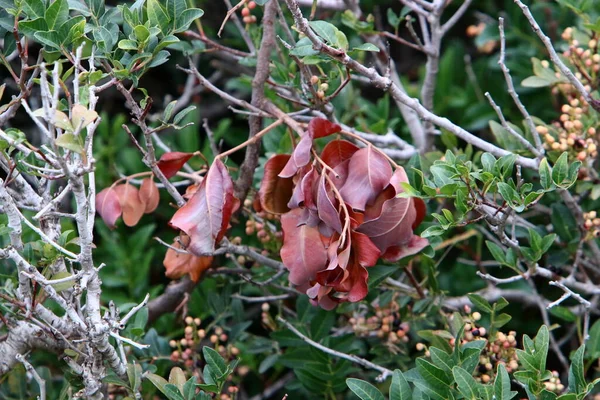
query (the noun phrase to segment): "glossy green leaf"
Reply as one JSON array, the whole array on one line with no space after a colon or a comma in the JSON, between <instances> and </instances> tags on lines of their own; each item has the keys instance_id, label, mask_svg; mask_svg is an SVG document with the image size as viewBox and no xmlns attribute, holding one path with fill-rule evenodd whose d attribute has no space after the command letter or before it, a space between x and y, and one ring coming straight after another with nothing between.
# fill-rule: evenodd
<instances>
[{"instance_id":1,"label":"glossy green leaf","mask_svg":"<svg viewBox=\"0 0 600 400\"><path fill-rule=\"evenodd\" d=\"M362 400L385 400L383 395L376 387L369 383L365 381L359 379L351 378L346 379L346 383L350 390L355 394Z\"/></svg>"}]
</instances>

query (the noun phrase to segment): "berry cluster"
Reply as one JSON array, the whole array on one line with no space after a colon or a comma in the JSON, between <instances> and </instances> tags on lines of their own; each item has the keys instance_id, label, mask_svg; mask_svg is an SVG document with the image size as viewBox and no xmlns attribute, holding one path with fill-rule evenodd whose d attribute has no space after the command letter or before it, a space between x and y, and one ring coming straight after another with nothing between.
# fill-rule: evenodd
<instances>
[{"instance_id":1,"label":"berry cluster","mask_svg":"<svg viewBox=\"0 0 600 400\"><path fill-rule=\"evenodd\" d=\"M310 77L310 83L313 85L318 85L318 89L316 93L318 98L321 100L325 100L326 93L329 88L329 84L325 82L321 82L320 78L318 76L314 75Z\"/></svg>"},{"instance_id":2,"label":"berry cluster","mask_svg":"<svg viewBox=\"0 0 600 400\"><path fill-rule=\"evenodd\" d=\"M240 353L240 350L232 344L227 343L229 338L221 327L216 326L208 330L201 328L201 319L189 316L185 318L184 337L178 340L171 340L169 344L173 350L170 357L171 361L175 363L182 363L189 373L201 380L204 365L200 348L205 345L210 345L226 360L235 360ZM234 400L238 389L235 385L229 385L226 393L221 394L219 398L222 400ZM237 368L237 375L242 376L249 371L247 367L242 366ZM227 379L231 381L233 377L230 375Z\"/></svg>"},{"instance_id":3,"label":"berry cluster","mask_svg":"<svg viewBox=\"0 0 600 400\"><path fill-rule=\"evenodd\" d=\"M259 203L257 201L253 202L247 198L244 203L245 209L250 210L253 206L256 212L250 213L250 217L246 222L245 233L250 236L256 234L262 244L266 244L273 243L277 245L273 248L279 248L281 243L280 242L283 236L283 232L277 229L276 224L270 223L280 221L280 215L273 214L263 210Z\"/></svg>"},{"instance_id":4,"label":"berry cluster","mask_svg":"<svg viewBox=\"0 0 600 400\"><path fill-rule=\"evenodd\" d=\"M587 239L595 238L596 237L600 237L600 219L597 215L597 211L591 211L583 214L585 220L584 225L588 232L588 236Z\"/></svg>"},{"instance_id":5,"label":"berry cluster","mask_svg":"<svg viewBox=\"0 0 600 400\"><path fill-rule=\"evenodd\" d=\"M561 106L561 114L559 120L547 126L542 125L537 127L537 131L544 137L544 146L547 150L551 150L563 152L567 151L571 157L584 163L584 167L591 165L598 155L597 123L590 114L590 107L570 83L566 83L561 73L555 70L555 77L561 79L563 83L556 84L552 90L553 94L560 95L565 99L565 103ZM597 80L600 75L600 54L598 54L598 42L595 36L585 36L572 28L566 28L561 37L568 42L568 48L563 54L570 62L575 70L574 75L584 83L585 90L589 92L597 88ZM541 68L550 69L550 63L545 60L541 62ZM580 172L580 179L586 178L586 168L582 168Z\"/></svg>"},{"instance_id":6,"label":"berry cluster","mask_svg":"<svg viewBox=\"0 0 600 400\"><path fill-rule=\"evenodd\" d=\"M244 4L244 6L241 11L241 14L243 18L243 22L248 25L252 24L257 22L257 17L254 15L252 15L252 10L256 9L256 5L255 1L249 1Z\"/></svg>"},{"instance_id":7,"label":"berry cluster","mask_svg":"<svg viewBox=\"0 0 600 400\"><path fill-rule=\"evenodd\" d=\"M549 391L557 394L561 394L564 391L565 387L561 382L559 377L559 373L556 371L552 371L552 376L548 381L544 382L545 388Z\"/></svg>"},{"instance_id":8,"label":"berry cluster","mask_svg":"<svg viewBox=\"0 0 600 400\"><path fill-rule=\"evenodd\" d=\"M381 339L385 346L395 355L399 352L398 344L403 343L409 343L409 338L410 324L407 322L402 322L400 316L398 303L392 300L387 307L382 307L376 304L374 308L375 314L368 317L364 315L351 317L349 320L350 325L357 336L364 337L376 336Z\"/></svg>"},{"instance_id":9,"label":"berry cluster","mask_svg":"<svg viewBox=\"0 0 600 400\"><path fill-rule=\"evenodd\" d=\"M476 340L486 340L487 342L481 353L479 361L479 366L475 371L475 378L482 383L489 383L493 378L494 372L499 364L503 364L508 372L511 373L517 370L519 365L516 350L517 341L516 338L516 332L511 331L507 334L502 332L496 332L493 339L488 337L488 333L485 327L477 325L482 315L478 312L471 312L470 307L465 306L466 316L464 316L464 333L460 343L463 345ZM424 343L416 343L416 350L420 352L425 351L424 355L428 358L431 354ZM449 339L450 346L455 346L455 339Z\"/></svg>"},{"instance_id":10,"label":"berry cluster","mask_svg":"<svg viewBox=\"0 0 600 400\"><path fill-rule=\"evenodd\" d=\"M545 142L544 147L548 150L553 150L562 152L568 151L572 157L577 159L582 162L595 159L598 154L598 143L596 137L596 130L594 126L586 127L583 121L588 111L588 105L579 99L576 98L569 100L569 104L564 104L561 108L562 113L558 121L555 121L550 128L542 125L536 127L539 134L543 136Z\"/></svg>"},{"instance_id":11,"label":"berry cluster","mask_svg":"<svg viewBox=\"0 0 600 400\"><path fill-rule=\"evenodd\" d=\"M600 70L600 54L598 54L598 40L594 34L587 42L582 44L576 39L577 33L573 28L569 27L563 31L562 36L563 40L567 41L569 45L569 49L564 52L564 56L567 57L586 79L587 81L591 82L595 81ZM589 86L586 90L590 90Z\"/></svg>"}]
</instances>

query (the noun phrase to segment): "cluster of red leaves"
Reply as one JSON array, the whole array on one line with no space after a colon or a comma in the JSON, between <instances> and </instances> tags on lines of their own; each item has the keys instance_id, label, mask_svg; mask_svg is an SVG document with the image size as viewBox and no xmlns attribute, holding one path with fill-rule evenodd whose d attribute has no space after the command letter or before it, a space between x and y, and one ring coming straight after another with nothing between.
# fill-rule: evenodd
<instances>
[{"instance_id":1,"label":"cluster of red leaves","mask_svg":"<svg viewBox=\"0 0 600 400\"><path fill-rule=\"evenodd\" d=\"M104 189L96 195L96 209L109 228L114 229L117 219L122 216L124 223L128 226L135 226L139 221L143 214L152 212L157 208L159 201L159 192L157 187L152 178L147 178L143 180L139 189L128 183L119 184L108 187Z\"/></svg>"},{"instance_id":2,"label":"cluster of red leaves","mask_svg":"<svg viewBox=\"0 0 600 400\"><path fill-rule=\"evenodd\" d=\"M177 278L189 272L191 280L197 281L204 270L210 266L215 247L222 239L229 226L231 215L238 209L240 202L233 194L233 182L223 162L217 158L213 163L201 183L188 188L187 194L188 202L175 213L169 223L173 227L179 229L185 233L182 240L188 254L184 254L172 249L168 250L163 263L167 271L167 276ZM180 243L176 243L175 247L182 248Z\"/></svg>"},{"instance_id":3,"label":"cluster of red leaves","mask_svg":"<svg viewBox=\"0 0 600 400\"><path fill-rule=\"evenodd\" d=\"M217 157L201 183L189 186L184 197L189 201L176 212L168 224L184 232L167 251L163 263L168 277L175 279L188 273L193 281L198 281L203 271L210 267L216 244L222 239L228 227L231 216L239 206L239 200L233 196L233 183L223 162ZM144 179L139 190L129 183L114 185L103 190L96 197L97 211L109 227L113 230L116 220L122 215L126 226L135 226L143 214L153 212L158 205L159 197L158 189L152 179ZM162 155L156 165L167 179L173 177L193 155L193 153L169 152Z\"/></svg>"},{"instance_id":4,"label":"cluster of red leaves","mask_svg":"<svg viewBox=\"0 0 600 400\"><path fill-rule=\"evenodd\" d=\"M139 221L144 213L151 213L157 208L159 201L159 192L157 187L152 178L147 178L143 180L139 190L129 183L114 185L104 189L96 195L96 210L110 229L114 229L117 220L122 214L124 222L127 226L135 226ZM162 155L157 164L157 166L165 176L168 179L174 176L193 155L193 153L169 152Z\"/></svg>"},{"instance_id":5,"label":"cluster of red leaves","mask_svg":"<svg viewBox=\"0 0 600 400\"><path fill-rule=\"evenodd\" d=\"M368 293L368 267L375 265L379 258L389 261L396 261L403 257L417 253L427 245L427 241L412 233L425 216L425 206L421 199L397 197L403 190L401 184L409 181L402 166L394 171L385 157L371 146L360 149L352 143L342 140L334 140L328 143L317 158L313 152L313 139L327 136L342 130L339 126L324 119L317 118L312 120L292 155L276 155L267 161L259 193L260 205L265 211L276 214L283 214L281 218L284 242L281 252L282 261L290 272L289 280L323 308L331 309L343 301L360 302Z\"/></svg>"}]
</instances>

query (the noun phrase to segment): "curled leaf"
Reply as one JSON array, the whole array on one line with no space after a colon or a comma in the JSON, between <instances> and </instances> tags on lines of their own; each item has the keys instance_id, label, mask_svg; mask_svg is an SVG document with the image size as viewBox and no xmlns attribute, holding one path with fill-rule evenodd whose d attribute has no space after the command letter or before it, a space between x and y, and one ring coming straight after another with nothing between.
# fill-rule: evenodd
<instances>
[{"instance_id":1,"label":"curled leaf","mask_svg":"<svg viewBox=\"0 0 600 400\"><path fill-rule=\"evenodd\" d=\"M382 255L386 255L386 259L401 258L405 253L402 249L410 245L414 247L411 251L417 252L416 248L424 242L414 239L413 226L417 219L417 211L413 198L395 196L403 191L401 184L409 181L403 168L399 168L395 172L390 182L390 186L382 194L383 202L377 201L375 207L380 207L380 212L374 214L366 213L369 219L364 222L358 229L358 231L368 236L371 240L379 249ZM389 190L394 189L390 196ZM427 244L426 240L422 248Z\"/></svg>"},{"instance_id":2,"label":"curled leaf","mask_svg":"<svg viewBox=\"0 0 600 400\"><path fill-rule=\"evenodd\" d=\"M340 126L322 118L313 118L309 123L307 131L302 135L300 140L287 163L283 169L279 174L280 177L285 178L292 177L298 170L306 165L310 162L310 158L313 141L313 139L327 136L342 130Z\"/></svg>"},{"instance_id":3,"label":"curled leaf","mask_svg":"<svg viewBox=\"0 0 600 400\"><path fill-rule=\"evenodd\" d=\"M189 252L198 256L207 255L214 253L216 243L221 240L228 226L231 215L239 205L239 201L233 195L233 183L225 166L220 159L216 159L199 187L190 200L174 214L170 221L170 225L184 231L190 238Z\"/></svg>"},{"instance_id":4,"label":"curled leaf","mask_svg":"<svg viewBox=\"0 0 600 400\"><path fill-rule=\"evenodd\" d=\"M293 180L290 178L282 178L278 176L290 158L290 155L280 154L269 159L265 164L263 177L259 191L259 197L262 209L273 214L281 214L291 210L288 206L293 190Z\"/></svg>"},{"instance_id":5,"label":"curled leaf","mask_svg":"<svg viewBox=\"0 0 600 400\"><path fill-rule=\"evenodd\" d=\"M175 152L168 152L163 154L157 162L157 166L165 176L168 180L169 179L174 176L193 155L193 153Z\"/></svg>"},{"instance_id":6,"label":"curled leaf","mask_svg":"<svg viewBox=\"0 0 600 400\"><path fill-rule=\"evenodd\" d=\"M341 131L341 126L326 119L317 117L311 120L308 125L308 134L314 139L328 136Z\"/></svg>"},{"instance_id":7,"label":"curled leaf","mask_svg":"<svg viewBox=\"0 0 600 400\"><path fill-rule=\"evenodd\" d=\"M364 211L367 204L373 202L379 194L388 184L392 175L392 169L386 158L370 146L359 150L350 158L348 166L348 176L340 190L341 195L350 206L357 210Z\"/></svg>"},{"instance_id":8,"label":"curled leaf","mask_svg":"<svg viewBox=\"0 0 600 400\"><path fill-rule=\"evenodd\" d=\"M159 191L153 179L154 178L145 178L142 182L139 192L139 197L142 204L144 204L144 213L150 213L154 211L158 206L160 198Z\"/></svg>"},{"instance_id":9,"label":"curled leaf","mask_svg":"<svg viewBox=\"0 0 600 400\"><path fill-rule=\"evenodd\" d=\"M139 195L139 190L133 185L127 183L113 187L118 197L121 206L123 221L127 226L131 227L136 225L144 214L145 206L141 201Z\"/></svg>"},{"instance_id":10,"label":"curled leaf","mask_svg":"<svg viewBox=\"0 0 600 400\"><path fill-rule=\"evenodd\" d=\"M329 185L323 172L318 184L317 197L317 209L319 218L329 227L340 234L342 233L342 226L339 213L336 207L336 202L331 193L331 189L327 189Z\"/></svg>"},{"instance_id":11,"label":"curled leaf","mask_svg":"<svg viewBox=\"0 0 600 400\"><path fill-rule=\"evenodd\" d=\"M290 158L283 169L278 175L283 178L287 178L291 177L301 168L305 166L310 162L310 158L312 146L312 138L308 135L305 134L297 145L292 154Z\"/></svg>"},{"instance_id":12,"label":"curled leaf","mask_svg":"<svg viewBox=\"0 0 600 400\"><path fill-rule=\"evenodd\" d=\"M96 210L103 220L106 225L111 229L114 229L116 221L121 215L122 209L116 192L113 187L108 187L96 194Z\"/></svg>"},{"instance_id":13,"label":"curled leaf","mask_svg":"<svg viewBox=\"0 0 600 400\"><path fill-rule=\"evenodd\" d=\"M323 244L318 228L305 225L299 225L302 215L302 210L298 209L294 209L281 217L282 228L284 236L284 242L280 252L283 263L290 272L289 277L290 282L296 285L303 285L314 279L317 272L325 268L327 261L327 252Z\"/></svg>"},{"instance_id":14,"label":"curled leaf","mask_svg":"<svg viewBox=\"0 0 600 400\"><path fill-rule=\"evenodd\" d=\"M169 248L166 253L163 263L166 270L166 276L172 279L177 279L188 273L191 280L197 282L204 271L210 267L212 263L213 257L209 256L196 256L190 253L179 252L170 248ZM180 241L186 246L188 245L190 240L188 236L182 236L179 241L173 242L173 247L177 249L181 249L183 248Z\"/></svg>"}]
</instances>

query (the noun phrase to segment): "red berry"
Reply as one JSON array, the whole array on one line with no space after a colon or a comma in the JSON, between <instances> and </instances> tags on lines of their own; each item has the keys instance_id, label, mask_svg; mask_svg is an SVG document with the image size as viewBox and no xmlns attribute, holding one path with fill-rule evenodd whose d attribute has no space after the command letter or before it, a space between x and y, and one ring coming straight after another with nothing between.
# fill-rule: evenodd
<instances>
[{"instance_id":1,"label":"red berry","mask_svg":"<svg viewBox=\"0 0 600 400\"><path fill-rule=\"evenodd\" d=\"M250 15L250 13L251 13L249 8L245 7L246 8L243 8L241 12L242 16L244 16L245 17Z\"/></svg>"},{"instance_id":2,"label":"red berry","mask_svg":"<svg viewBox=\"0 0 600 400\"><path fill-rule=\"evenodd\" d=\"M255 1L252 1L248 2L248 8L252 10L252 9L256 8L256 4Z\"/></svg>"}]
</instances>

